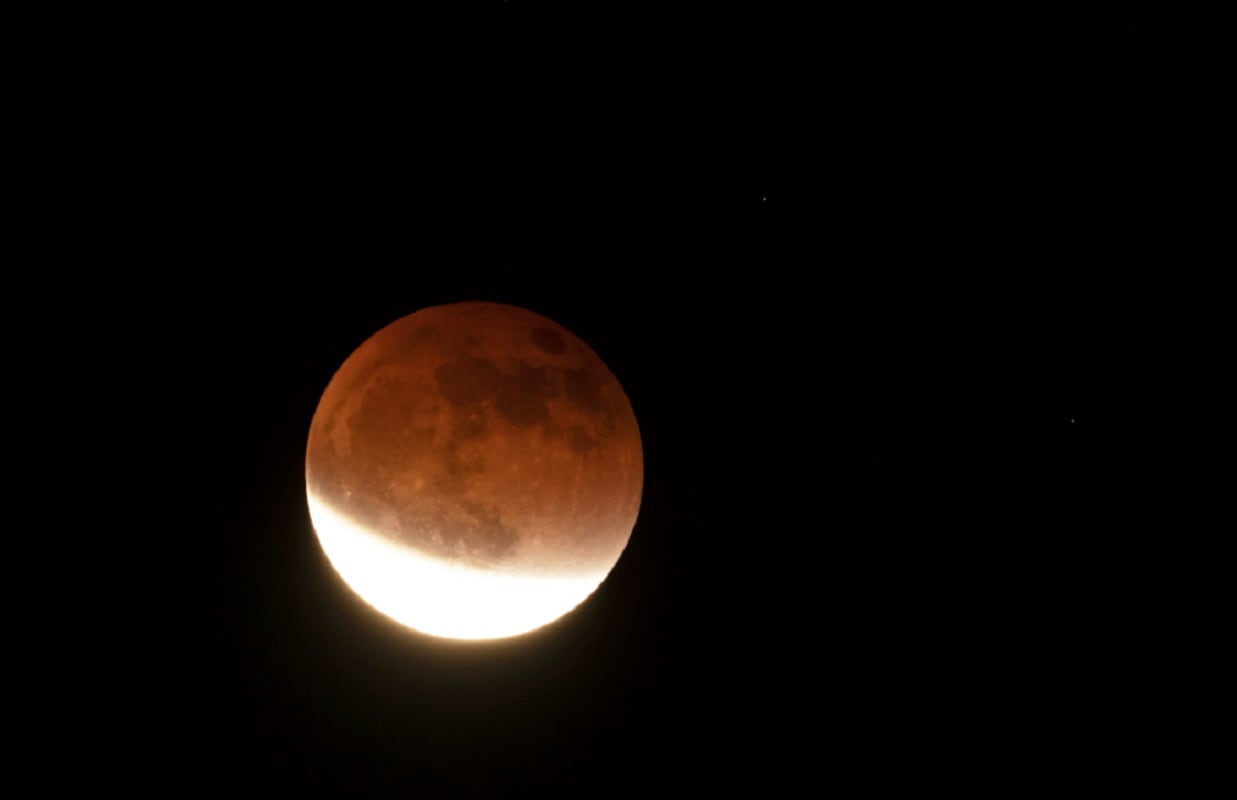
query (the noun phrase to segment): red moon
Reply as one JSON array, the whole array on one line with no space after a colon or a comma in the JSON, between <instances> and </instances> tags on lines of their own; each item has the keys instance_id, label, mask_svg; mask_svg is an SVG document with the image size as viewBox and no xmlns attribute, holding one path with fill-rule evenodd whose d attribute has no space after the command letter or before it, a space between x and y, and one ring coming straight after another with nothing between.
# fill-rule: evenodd
<instances>
[{"instance_id":1,"label":"red moon","mask_svg":"<svg viewBox=\"0 0 1237 800\"><path fill-rule=\"evenodd\" d=\"M341 366L325 390L311 423L306 456L306 487L311 518L322 548L341 577L366 601L395 620L424 633L451 638L482 639L518 635L556 620L587 598L615 566L632 533L641 500L643 473L641 439L633 410L616 377L585 343L555 322L525 309L492 303L470 302L426 308L393 322L363 343Z\"/></svg>"}]
</instances>

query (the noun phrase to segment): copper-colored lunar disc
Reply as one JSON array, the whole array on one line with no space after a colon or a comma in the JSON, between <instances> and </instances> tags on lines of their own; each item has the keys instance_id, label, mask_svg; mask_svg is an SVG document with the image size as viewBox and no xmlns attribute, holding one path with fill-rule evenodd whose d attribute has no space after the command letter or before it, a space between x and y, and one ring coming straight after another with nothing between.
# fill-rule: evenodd
<instances>
[{"instance_id":1,"label":"copper-colored lunar disc","mask_svg":"<svg viewBox=\"0 0 1237 800\"><path fill-rule=\"evenodd\" d=\"M427 308L395 321L367 340L344 362L327 387L313 417L306 454L306 485L312 521L326 555L347 583L364 599L396 620L425 633L455 638L493 638L524 633L559 618L584 600L612 570L631 536L640 504L643 475L641 440L634 413L616 377L587 345L557 323L524 309L492 303L470 302Z\"/></svg>"}]
</instances>

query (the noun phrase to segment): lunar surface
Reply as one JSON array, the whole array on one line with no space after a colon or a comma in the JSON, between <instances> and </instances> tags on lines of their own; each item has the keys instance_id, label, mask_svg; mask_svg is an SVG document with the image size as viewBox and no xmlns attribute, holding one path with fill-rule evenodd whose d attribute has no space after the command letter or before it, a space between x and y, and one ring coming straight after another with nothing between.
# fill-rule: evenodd
<instances>
[{"instance_id":1,"label":"lunar surface","mask_svg":"<svg viewBox=\"0 0 1237 800\"><path fill-rule=\"evenodd\" d=\"M314 415L307 444L306 485L311 518L323 550L343 579L367 602L403 624L431 635L469 639L496 638L524 633L561 617L589 596L613 568L630 538L640 505L643 471L641 442L634 413L616 377L586 344L555 322L523 309L491 303L463 303L427 308L393 322L361 345L342 365L325 390Z\"/></svg>"}]
</instances>

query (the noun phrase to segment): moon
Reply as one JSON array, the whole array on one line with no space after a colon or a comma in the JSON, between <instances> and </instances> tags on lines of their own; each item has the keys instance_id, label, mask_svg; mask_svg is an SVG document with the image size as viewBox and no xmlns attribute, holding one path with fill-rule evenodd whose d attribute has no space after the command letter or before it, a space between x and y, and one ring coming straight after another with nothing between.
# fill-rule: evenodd
<instances>
[{"instance_id":1,"label":"moon","mask_svg":"<svg viewBox=\"0 0 1237 800\"><path fill-rule=\"evenodd\" d=\"M590 596L615 566L633 533L643 491L643 454L636 416L617 378L589 346L556 322L519 307L485 302L465 302L426 308L392 322L365 341L346 359L326 387L313 416L306 449L306 491L312 524L322 549L339 575L363 600L398 622L428 635L458 639L492 639L524 634L562 617Z\"/></svg>"}]
</instances>

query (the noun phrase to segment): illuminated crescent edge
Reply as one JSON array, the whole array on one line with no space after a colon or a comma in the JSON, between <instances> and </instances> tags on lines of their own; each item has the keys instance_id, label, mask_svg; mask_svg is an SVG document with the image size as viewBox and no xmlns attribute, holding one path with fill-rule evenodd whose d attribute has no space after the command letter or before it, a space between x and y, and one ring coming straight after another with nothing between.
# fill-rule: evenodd
<instances>
[{"instance_id":1,"label":"illuminated crescent edge","mask_svg":"<svg viewBox=\"0 0 1237 800\"><path fill-rule=\"evenodd\" d=\"M403 625L430 635L455 639L477 640L509 637L527 633L561 618L589 597L608 575L608 570L584 577L532 576L478 568L431 558L365 529L306 490L311 520L320 544L330 563L348 586L374 608Z\"/></svg>"}]
</instances>

